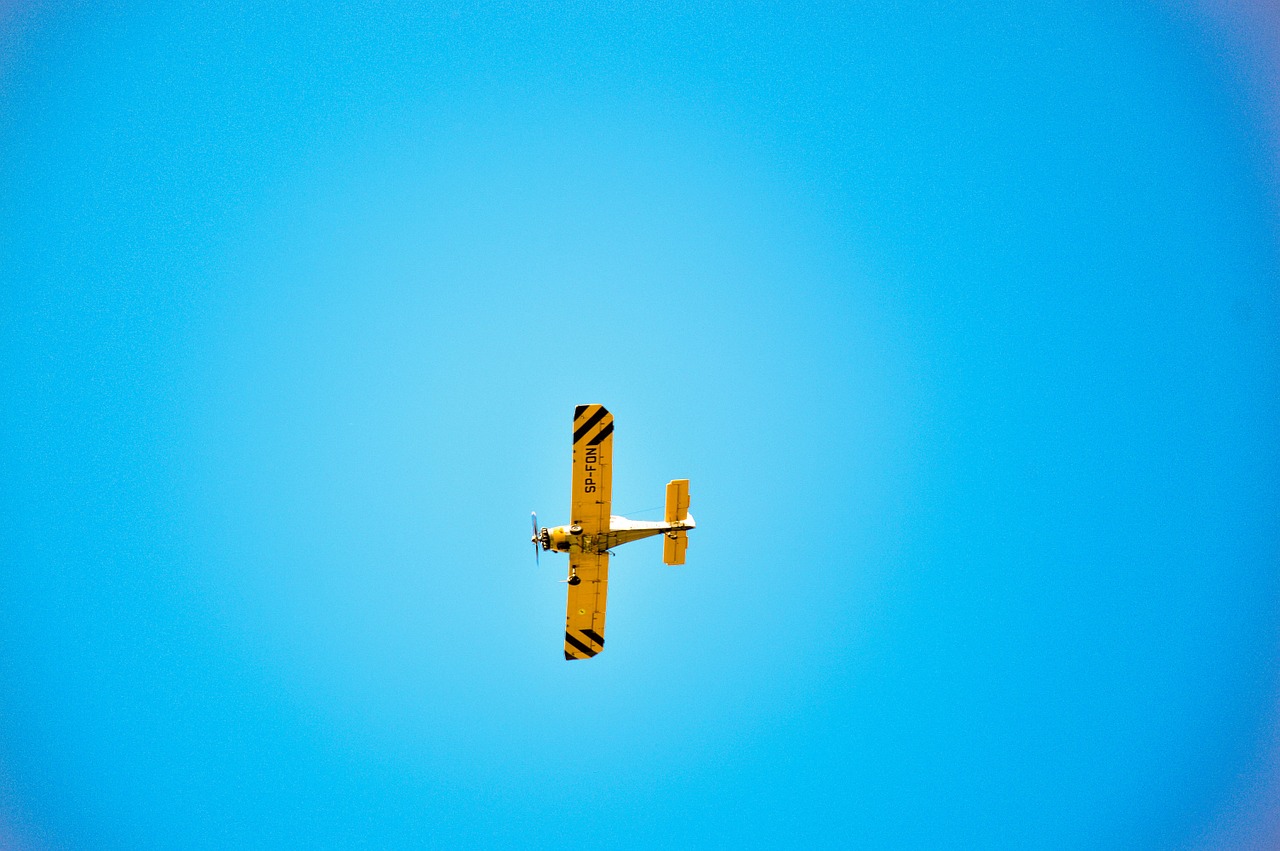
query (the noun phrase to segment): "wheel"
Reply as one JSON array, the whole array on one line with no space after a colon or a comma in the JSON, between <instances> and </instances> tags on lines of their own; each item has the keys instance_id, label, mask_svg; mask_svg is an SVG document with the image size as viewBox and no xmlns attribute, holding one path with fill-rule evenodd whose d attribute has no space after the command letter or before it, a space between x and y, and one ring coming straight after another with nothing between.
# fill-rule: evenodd
<instances>
[{"instance_id":1,"label":"wheel","mask_svg":"<svg viewBox=\"0 0 1280 851\"><path fill-rule=\"evenodd\" d=\"M575 586L581 583L581 579L575 574L570 576L568 580L568 585Z\"/></svg>"},{"instance_id":2,"label":"wheel","mask_svg":"<svg viewBox=\"0 0 1280 851\"><path fill-rule=\"evenodd\" d=\"M576 535L582 534L583 530L582 526L577 524L572 524L569 528L570 533Z\"/></svg>"}]
</instances>

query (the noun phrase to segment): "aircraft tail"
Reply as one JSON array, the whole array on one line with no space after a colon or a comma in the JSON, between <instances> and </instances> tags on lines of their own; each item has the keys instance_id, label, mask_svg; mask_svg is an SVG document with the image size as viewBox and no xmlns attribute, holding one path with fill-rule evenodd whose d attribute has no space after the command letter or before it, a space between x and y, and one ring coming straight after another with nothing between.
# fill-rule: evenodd
<instances>
[{"instance_id":1,"label":"aircraft tail","mask_svg":"<svg viewBox=\"0 0 1280 851\"><path fill-rule=\"evenodd\" d=\"M665 522L672 524L683 522L687 516L690 502L689 495L689 479L677 479L668 483L666 491L666 499Z\"/></svg>"},{"instance_id":2,"label":"aircraft tail","mask_svg":"<svg viewBox=\"0 0 1280 851\"><path fill-rule=\"evenodd\" d=\"M692 519L688 511L690 502L688 486L690 481L684 478L668 482L666 494L665 522L669 524L681 524L688 523L692 528ZM688 543L687 532L683 530L674 530L666 533L664 537L664 562L668 565L683 565L685 561L685 551Z\"/></svg>"}]
</instances>

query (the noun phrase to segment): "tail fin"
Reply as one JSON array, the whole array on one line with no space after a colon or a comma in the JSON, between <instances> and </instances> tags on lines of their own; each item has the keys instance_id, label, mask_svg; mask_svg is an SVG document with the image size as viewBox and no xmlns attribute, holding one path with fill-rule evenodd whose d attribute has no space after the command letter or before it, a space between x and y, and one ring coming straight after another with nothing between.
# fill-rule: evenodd
<instances>
[{"instance_id":1,"label":"tail fin","mask_svg":"<svg viewBox=\"0 0 1280 851\"><path fill-rule=\"evenodd\" d=\"M669 482L666 493L665 522L669 524L683 523L691 519L688 514L689 502L688 479L682 479ZM683 565L688 541L686 531L680 530L667 532L664 538L664 562L668 565Z\"/></svg>"}]
</instances>

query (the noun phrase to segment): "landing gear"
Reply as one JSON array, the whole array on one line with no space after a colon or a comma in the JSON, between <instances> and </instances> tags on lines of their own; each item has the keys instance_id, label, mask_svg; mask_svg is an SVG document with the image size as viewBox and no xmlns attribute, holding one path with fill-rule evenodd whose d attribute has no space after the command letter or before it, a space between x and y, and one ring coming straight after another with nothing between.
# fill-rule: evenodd
<instances>
[{"instance_id":1,"label":"landing gear","mask_svg":"<svg viewBox=\"0 0 1280 851\"><path fill-rule=\"evenodd\" d=\"M583 527L578 524L574 524L569 527L569 532L574 535L581 535L583 532Z\"/></svg>"},{"instance_id":2,"label":"landing gear","mask_svg":"<svg viewBox=\"0 0 1280 851\"><path fill-rule=\"evenodd\" d=\"M569 577L567 581L570 586L575 586L581 583L580 577L576 573L572 573Z\"/></svg>"}]
</instances>

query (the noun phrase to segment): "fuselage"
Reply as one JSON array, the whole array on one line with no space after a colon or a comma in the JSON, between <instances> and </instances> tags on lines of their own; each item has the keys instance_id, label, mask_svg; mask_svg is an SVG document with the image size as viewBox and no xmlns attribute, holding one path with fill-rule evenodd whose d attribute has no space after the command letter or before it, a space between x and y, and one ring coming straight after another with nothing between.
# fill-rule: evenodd
<instances>
[{"instance_id":1,"label":"fuselage","mask_svg":"<svg viewBox=\"0 0 1280 851\"><path fill-rule=\"evenodd\" d=\"M602 553L632 541L667 533L674 537L676 532L693 529L696 525L692 515L687 515L683 522L671 523L660 521L638 521L619 516L610 516L608 531L596 534L586 534L579 531L575 532L573 526L561 526L542 528L540 540L543 550L565 553Z\"/></svg>"}]
</instances>

